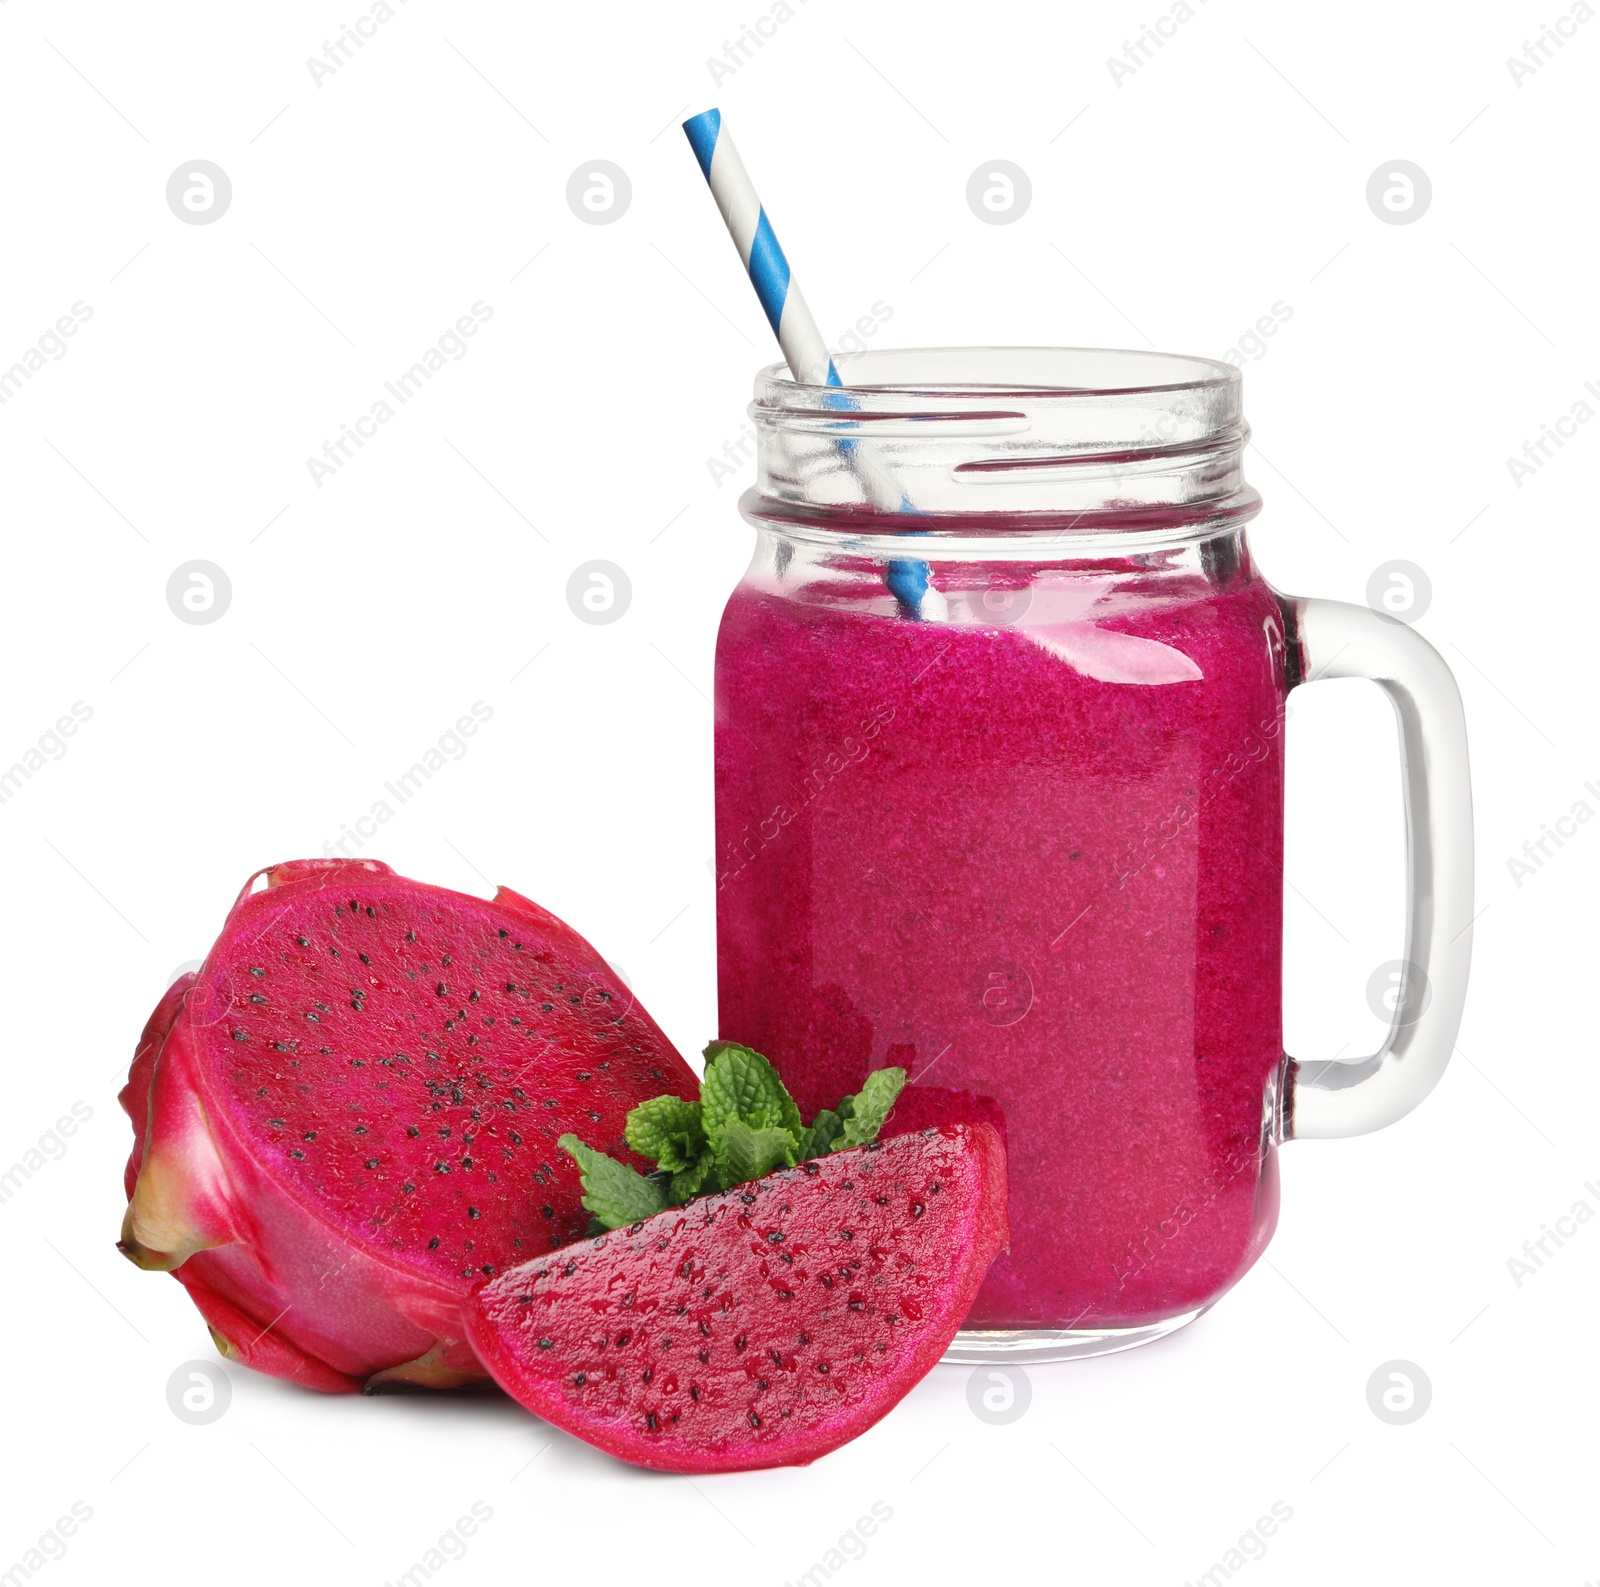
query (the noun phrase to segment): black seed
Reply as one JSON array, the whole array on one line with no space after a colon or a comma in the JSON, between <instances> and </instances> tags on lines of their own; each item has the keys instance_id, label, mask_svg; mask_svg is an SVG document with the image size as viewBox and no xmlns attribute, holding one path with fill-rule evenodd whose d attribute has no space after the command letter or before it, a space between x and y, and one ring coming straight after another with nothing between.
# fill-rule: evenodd
<instances>
[{"instance_id":1,"label":"black seed","mask_svg":"<svg viewBox=\"0 0 1600 1587\"><path fill-rule=\"evenodd\" d=\"M470 1206L467 1208L469 1219L477 1219L481 1217L480 1210L475 1207Z\"/></svg>"},{"instance_id":2,"label":"black seed","mask_svg":"<svg viewBox=\"0 0 1600 1587\"><path fill-rule=\"evenodd\" d=\"M434 1171L439 1174L448 1174L450 1171L450 1165L446 1162L442 1160L435 1162Z\"/></svg>"},{"instance_id":3,"label":"black seed","mask_svg":"<svg viewBox=\"0 0 1600 1587\"><path fill-rule=\"evenodd\" d=\"M768 1231L766 1238L769 1243L777 1244L782 1242L784 1238L783 1232L776 1230Z\"/></svg>"},{"instance_id":4,"label":"black seed","mask_svg":"<svg viewBox=\"0 0 1600 1587\"><path fill-rule=\"evenodd\" d=\"M417 935L414 929L408 929L405 940L410 943L414 943L418 940Z\"/></svg>"},{"instance_id":5,"label":"black seed","mask_svg":"<svg viewBox=\"0 0 1600 1587\"><path fill-rule=\"evenodd\" d=\"M244 1029L236 1028L230 1032L232 1039L239 1041L245 1041L248 1039Z\"/></svg>"},{"instance_id":6,"label":"black seed","mask_svg":"<svg viewBox=\"0 0 1600 1587\"><path fill-rule=\"evenodd\" d=\"M265 1004L267 1000L264 995L257 993L251 993L249 1000L255 1004Z\"/></svg>"},{"instance_id":7,"label":"black seed","mask_svg":"<svg viewBox=\"0 0 1600 1587\"><path fill-rule=\"evenodd\" d=\"M574 1375L573 1382L574 1386L582 1387L587 1383L586 1374L580 1371Z\"/></svg>"},{"instance_id":8,"label":"black seed","mask_svg":"<svg viewBox=\"0 0 1600 1587\"><path fill-rule=\"evenodd\" d=\"M264 977L265 973L264 967L252 966L249 973L257 977Z\"/></svg>"},{"instance_id":9,"label":"black seed","mask_svg":"<svg viewBox=\"0 0 1600 1587\"><path fill-rule=\"evenodd\" d=\"M371 959L365 952L357 954L363 964L371 965Z\"/></svg>"},{"instance_id":10,"label":"black seed","mask_svg":"<svg viewBox=\"0 0 1600 1587\"><path fill-rule=\"evenodd\" d=\"M309 939L302 935L297 935L294 939L297 945L303 948L309 947L310 943Z\"/></svg>"},{"instance_id":11,"label":"black seed","mask_svg":"<svg viewBox=\"0 0 1600 1587\"><path fill-rule=\"evenodd\" d=\"M364 1125L358 1124L353 1128L353 1133L357 1135L363 1135L368 1133L368 1127Z\"/></svg>"},{"instance_id":12,"label":"black seed","mask_svg":"<svg viewBox=\"0 0 1600 1587\"><path fill-rule=\"evenodd\" d=\"M474 1164L474 1160L469 1156L464 1156L460 1159L462 1166L466 1169L471 1169Z\"/></svg>"},{"instance_id":13,"label":"black seed","mask_svg":"<svg viewBox=\"0 0 1600 1587\"><path fill-rule=\"evenodd\" d=\"M813 1160L802 1163L800 1166L803 1172L810 1176L816 1175L819 1171L819 1165Z\"/></svg>"},{"instance_id":14,"label":"black seed","mask_svg":"<svg viewBox=\"0 0 1600 1587\"><path fill-rule=\"evenodd\" d=\"M509 931L505 928L499 928L498 933L499 938L504 939L509 936Z\"/></svg>"},{"instance_id":15,"label":"black seed","mask_svg":"<svg viewBox=\"0 0 1600 1587\"><path fill-rule=\"evenodd\" d=\"M436 994L440 996L446 995L447 991L446 983L441 981L436 984Z\"/></svg>"},{"instance_id":16,"label":"black seed","mask_svg":"<svg viewBox=\"0 0 1600 1587\"><path fill-rule=\"evenodd\" d=\"M414 1125L407 1126L407 1135L411 1138L416 1138L420 1135L420 1131L418 1127Z\"/></svg>"},{"instance_id":17,"label":"black seed","mask_svg":"<svg viewBox=\"0 0 1600 1587\"><path fill-rule=\"evenodd\" d=\"M285 1128L285 1121L280 1118L273 1118L268 1121L270 1126L278 1128Z\"/></svg>"},{"instance_id":18,"label":"black seed","mask_svg":"<svg viewBox=\"0 0 1600 1587\"><path fill-rule=\"evenodd\" d=\"M380 1163L380 1159L376 1158L370 1158L365 1161L365 1167L369 1170L377 1168Z\"/></svg>"},{"instance_id":19,"label":"black seed","mask_svg":"<svg viewBox=\"0 0 1600 1587\"><path fill-rule=\"evenodd\" d=\"M289 1154L293 1159L300 1160L304 1160L305 1154L297 1148L290 1150Z\"/></svg>"},{"instance_id":20,"label":"black seed","mask_svg":"<svg viewBox=\"0 0 1600 1587\"><path fill-rule=\"evenodd\" d=\"M816 1369L818 1372L826 1374L831 1370L829 1363L825 1362L821 1362L817 1364Z\"/></svg>"},{"instance_id":21,"label":"black seed","mask_svg":"<svg viewBox=\"0 0 1600 1587\"><path fill-rule=\"evenodd\" d=\"M373 906L367 905L365 911L365 912L369 918L375 918L376 912Z\"/></svg>"},{"instance_id":22,"label":"black seed","mask_svg":"<svg viewBox=\"0 0 1600 1587\"><path fill-rule=\"evenodd\" d=\"M416 1189L415 1184L411 1182L407 1182L402 1187L403 1194L412 1194Z\"/></svg>"},{"instance_id":23,"label":"black seed","mask_svg":"<svg viewBox=\"0 0 1600 1587\"><path fill-rule=\"evenodd\" d=\"M547 1336L543 1336L538 1339L537 1344L537 1348L542 1349L552 1348L553 1340ZM517 1297L524 1303L531 1303L532 1295L525 1295Z\"/></svg>"},{"instance_id":24,"label":"black seed","mask_svg":"<svg viewBox=\"0 0 1600 1587\"><path fill-rule=\"evenodd\" d=\"M759 1428L761 1425L761 1417L752 1410L748 1416L749 1425L753 1428Z\"/></svg>"},{"instance_id":25,"label":"black seed","mask_svg":"<svg viewBox=\"0 0 1600 1587\"><path fill-rule=\"evenodd\" d=\"M513 1145L518 1145L522 1144L522 1137L517 1131L509 1131L508 1138Z\"/></svg>"},{"instance_id":26,"label":"black seed","mask_svg":"<svg viewBox=\"0 0 1600 1587\"><path fill-rule=\"evenodd\" d=\"M437 1249L440 1243L439 1236L433 1236L428 1243L428 1249L431 1250Z\"/></svg>"},{"instance_id":27,"label":"black seed","mask_svg":"<svg viewBox=\"0 0 1600 1587\"><path fill-rule=\"evenodd\" d=\"M304 1132L303 1139L308 1142L314 1141L318 1133L314 1130Z\"/></svg>"},{"instance_id":28,"label":"black seed","mask_svg":"<svg viewBox=\"0 0 1600 1587\"><path fill-rule=\"evenodd\" d=\"M656 1413L652 1412L648 1412L645 1417L646 1428L652 1433L658 1431L658 1419Z\"/></svg>"}]
</instances>

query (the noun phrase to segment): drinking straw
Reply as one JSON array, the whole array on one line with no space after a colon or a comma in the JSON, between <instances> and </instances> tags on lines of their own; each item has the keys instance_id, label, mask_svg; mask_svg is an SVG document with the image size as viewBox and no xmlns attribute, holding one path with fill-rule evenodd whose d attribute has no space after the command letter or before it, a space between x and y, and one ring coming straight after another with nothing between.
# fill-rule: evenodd
<instances>
[{"instance_id":1,"label":"drinking straw","mask_svg":"<svg viewBox=\"0 0 1600 1587\"><path fill-rule=\"evenodd\" d=\"M794 379L799 383L845 389L742 161L718 109L712 108L683 122L683 128ZM936 622L948 615L943 595L930 584L928 563L919 560L891 559L884 580L908 616ZM895 512L915 510L896 486L847 438L840 443L874 506ZM848 398L840 397L839 406L848 406Z\"/></svg>"}]
</instances>

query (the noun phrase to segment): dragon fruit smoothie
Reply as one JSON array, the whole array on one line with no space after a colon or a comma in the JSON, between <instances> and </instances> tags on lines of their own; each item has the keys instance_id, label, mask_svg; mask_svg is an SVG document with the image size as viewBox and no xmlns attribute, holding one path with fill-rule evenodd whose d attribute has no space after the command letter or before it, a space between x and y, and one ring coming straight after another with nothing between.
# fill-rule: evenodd
<instances>
[{"instance_id":1,"label":"dragon fruit smoothie","mask_svg":"<svg viewBox=\"0 0 1600 1587\"><path fill-rule=\"evenodd\" d=\"M1021 609L994 622L975 596L941 622L905 621L869 566L833 559L810 581L752 574L730 599L719 636L716 764L720 1030L771 1055L808 1117L883 1064L903 1064L912 1080L887 1133L946 1116L990 1119L1003 1129L1010 1159L1012 1247L994 1263L966 1323L973 1330L1124 1329L1193 1314L1235 1283L1269 1239L1278 1208L1271 1097L1282 1058L1280 998L1285 651L1280 603L1256 572L1236 528L1191 558L1005 566L1000 581L1027 594Z\"/></svg>"}]
</instances>

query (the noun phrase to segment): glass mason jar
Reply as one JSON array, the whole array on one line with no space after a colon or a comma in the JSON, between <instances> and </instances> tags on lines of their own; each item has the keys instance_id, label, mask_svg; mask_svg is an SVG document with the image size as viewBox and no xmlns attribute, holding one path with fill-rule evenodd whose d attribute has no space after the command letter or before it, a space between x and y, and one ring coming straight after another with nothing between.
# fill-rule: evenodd
<instances>
[{"instance_id":1,"label":"glass mason jar","mask_svg":"<svg viewBox=\"0 0 1600 1587\"><path fill-rule=\"evenodd\" d=\"M1258 572L1244 535L1261 502L1244 478L1240 372L1207 359L1123 351L994 348L876 351L841 361L846 390L801 386L774 365L756 383L757 481L740 506L758 536L752 564L724 612L717 651L716 797L720 1032L772 1057L808 1119L890 1063L911 1076L888 1131L946 1120L989 1120L1009 1148L1011 1246L992 1267L950 1355L953 1360L1051 1359L1123 1348L1170 1333L1214 1303L1261 1255L1278 1214L1277 1144L1292 1137L1358 1134L1401 1117L1437 1082L1452 1048L1464 996L1473 916L1470 793L1461 700L1444 661L1414 630L1364 607L1279 596ZM1369 1059L1301 1066L1282 1051L1281 1006L1285 698L1302 681L1366 676L1390 693L1400 721L1408 834L1408 941L1390 1037Z\"/></svg>"}]
</instances>

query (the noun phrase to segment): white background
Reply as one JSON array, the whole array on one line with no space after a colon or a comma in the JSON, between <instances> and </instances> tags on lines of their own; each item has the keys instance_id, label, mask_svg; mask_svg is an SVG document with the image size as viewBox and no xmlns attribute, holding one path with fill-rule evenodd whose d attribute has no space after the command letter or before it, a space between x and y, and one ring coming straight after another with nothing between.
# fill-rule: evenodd
<instances>
[{"instance_id":1,"label":"white background","mask_svg":"<svg viewBox=\"0 0 1600 1587\"><path fill-rule=\"evenodd\" d=\"M445 1580L792 1580L878 1500L893 1509L844 1587L928 1577L1182 1584L1204 1571L1278 1499L1293 1509L1250 1581L1582 1582L1600 1576L1593 1461L1600 1228L1590 1223L1518 1288L1506 1261L1580 1198L1600 1209L1592 991L1599 828L1588 826L1517 887L1505 862L1600 779L1590 664L1595 424L1518 487L1504 461L1599 382L1592 159L1600 19L1517 87L1505 61L1565 5L1207 3L1119 87L1105 64L1163 6L797 2L770 42L716 86L706 63L764 4L406 5L320 86L305 63L358 7L0 3L1 367L82 300L93 317L0 411L5 591L0 763L10 764L80 699L93 718L0 809L8 1020L0 1167L22 1158L76 1101L93 1117L0 1207L7 1370L0 1571L81 1500L94 1512L44 1581L384 1582L404 1571L477 1500L494 1511ZM1028 1413L996 1428L968 1410L966 1369L940 1368L873 1432L812 1468L684 1481L624 1469L496 1398L327 1400L236 1369L228 1414L193 1428L167 1410L168 1376L212 1347L178 1285L132 1269L114 1251L129 1130L113 1099L142 1019L177 966L203 953L244 876L269 861L321 851L477 699L494 713L470 747L360 850L443 885L526 890L598 941L686 1052L715 1034L710 673L715 624L750 538L705 461L735 436L769 337L676 122L721 104L830 342L881 298L893 311L877 342L1145 344L1219 356L1280 299L1293 312L1246 370L1258 559L1280 589L1359 601L1381 563L1411 560L1434 587L1421 627L1459 673L1473 738L1480 888L1475 974L1458 1060L1421 1111L1377 1137L1286 1148L1282 1227L1267 1257L1211 1315L1161 1346L1034 1373ZM1288 1045L1303 1057L1365 1051L1380 1038L1365 979L1400 950L1400 839L1393 726L1375 689L1341 682L1297 695L1291 737ZM479 299L494 310L462 357L319 489L305 463ZM974 168L1001 157L1030 173L1033 205L1015 225L980 225L963 197ZM633 604L612 626L585 626L566 606L567 577L592 557L627 569ZM1429 173L1433 204L1414 225L1381 224L1364 197L1373 169L1401 157ZM615 225L581 225L564 200L569 175L596 158L628 172L633 202ZM214 225L182 225L164 199L173 169L202 158L227 171L234 198ZM1368 1376L1395 1357L1425 1369L1433 1403L1411 1426L1388 1426L1367 1408ZM164 596L170 573L196 558L226 569L233 602L210 626L180 623Z\"/></svg>"}]
</instances>

